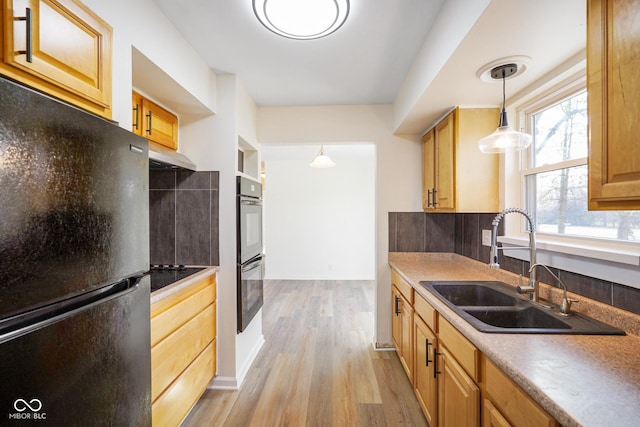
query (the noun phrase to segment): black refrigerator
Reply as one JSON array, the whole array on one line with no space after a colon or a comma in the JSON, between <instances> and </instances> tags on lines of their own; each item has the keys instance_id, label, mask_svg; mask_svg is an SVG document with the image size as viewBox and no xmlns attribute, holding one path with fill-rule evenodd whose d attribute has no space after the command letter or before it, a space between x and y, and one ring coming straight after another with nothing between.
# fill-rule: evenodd
<instances>
[{"instance_id":1,"label":"black refrigerator","mask_svg":"<svg viewBox=\"0 0 640 427\"><path fill-rule=\"evenodd\" d=\"M0 77L0 425L95 426L147 426L151 424L150 379L150 278L144 274L149 267L148 141L110 122L31 90Z\"/></svg>"}]
</instances>

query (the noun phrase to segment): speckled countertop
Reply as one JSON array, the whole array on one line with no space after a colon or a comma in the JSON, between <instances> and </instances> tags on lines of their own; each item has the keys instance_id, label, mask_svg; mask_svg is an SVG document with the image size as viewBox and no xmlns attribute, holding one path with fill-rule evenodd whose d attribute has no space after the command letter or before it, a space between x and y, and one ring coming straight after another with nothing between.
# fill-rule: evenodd
<instances>
[{"instance_id":1,"label":"speckled countertop","mask_svg":"<svg viewBox=\"0 0 640 427\"><path fill-rule=\"evenodd\" d=\"M166 286L151 293L151 304L163 299L191 285L204 277L218 272L220 267L214 266L210 266L181 280L175 282L170 285Z\"/></svg>"},{"instance_id":2,"label":"speckled countertop","mask_svg":"<svg viewBox=\"0 0 640 427\"><path fill-rule=\"evenodd\" d=\"M627 336L550 335L536 334L492 334L479 332L418 283L423 280L499 280L515 286L518 280L517 275L500 270L489 270L485 264L454 254L414 253L389 253L389 263L422 296L478 348L559 422L566 426L640 426L640 327L640 317L579 296L580 303L575 306L575 310L627 331ZM542 298L558 302L561 293L558 289L542 284L540 294Z\"/></svg>"}]
</instances>

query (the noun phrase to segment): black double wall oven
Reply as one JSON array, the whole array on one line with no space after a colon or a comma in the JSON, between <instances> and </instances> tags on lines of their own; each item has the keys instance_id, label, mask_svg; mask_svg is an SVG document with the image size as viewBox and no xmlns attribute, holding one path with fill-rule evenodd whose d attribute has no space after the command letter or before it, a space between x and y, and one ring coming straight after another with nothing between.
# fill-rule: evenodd
<instances>
[{"instance_id":1,"label":"black double wall oven","mask_svg":"<svg viewBox=\"0 0 640 427\"><path fill-rule=\"evenodd\" d=\"M244 331L263 305L263 287L264 265L263 240L262 226L263 222L262 209L262 187L259 182L243 177L237 177L237 329L239 333Z\"/></svg>"}]
</instances>

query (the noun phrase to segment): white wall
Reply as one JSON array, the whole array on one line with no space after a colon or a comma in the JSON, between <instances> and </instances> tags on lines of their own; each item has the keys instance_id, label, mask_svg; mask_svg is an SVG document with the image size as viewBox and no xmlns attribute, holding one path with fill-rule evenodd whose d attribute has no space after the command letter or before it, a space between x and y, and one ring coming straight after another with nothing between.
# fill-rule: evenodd
<instances>
[{"instance_id":1,"label":"white wall","mask_svg":"<svg viewBox=\"0 0 640 427\"><path fill-rule=\"evenodd\" d=\"M258 139L261 144L345 144L370 142L376 145L375 245L376 249L375 263L376 293L375 334L373 341L378 347L391 346L391 328L390 309L391 299L390 270L388 264L388 213L395 211L421 211L421 152L420 135L393 135L393 111L391 105L369 105L365 106L327 106L258 108Z\"/></svg>"},{"instance_id":2,"label":"white wall","mask_svg":"<svg viewBox=\"0 0 640 427\"><path fill-rule=\"evenodd\" d=\"M151 0L82 0L86 5L110 25L113 29L113 119L126 129L131 129L132 52L132 45L142 53L188 94L213 111L215 100L209 97L213 93L210 89L211 81L211 70L205 62L186 41Z\"/></svg>"},{"instance_id":3,"label":"white wall","mask_svg":"<svg viewBox=\"0 0 640 427\"><path fill-rule=\"evenodd\" d=\"M256 105L244 96L245 92L235 75L218 75L217 82L217 114L188 124L181 131L181 136L193 142L185 150L185 154L198 163L199 168L204 166L204 170L219 170L219 231L220 269L218 274L217 301L218 333L217 337L218 359L218 374L213 383L213 387L235 389L239 387L264 339L262 335L262 317L260 311L243 334L236 334L236 174L237 144L240 116L255 117ZM243 131L247 138L256 139L255 123L244 120Z\"/></svg>"},{"instance_id":4,"label":"white wall","mask_svg":"<svg viewBox=\"0 0 640 427\"><path fill-rule=\"evenodd\" d=\"M336 164L334 168L320 169L312 168L308 165L318 152L320 147L316 145L296 146L262 146L262 156L266 171L264 197L266 261L266 279L374 280L375 276L375 145L363 145L324 145L325 152Z\"/></svg>"},{"instance_id":5,"label":"white wall","mask_svg":"<svg viewBox=\"0 0 640 427\"><path fill-rule=\"evenodd\" d=\"M256 142L255 120L257 109L254 102L233 75L217 76L174 27L151 0L83 0L86 5L113 27L113 118L125 129L131 129L131 94L133 78L133 49L139 51L152 66L145 66L141 78L156 79L156 72L163 74L162 83L171 87L150 87L145 92L159 100L170 90L185 98L174 104L196 111L187 117L180 112L179 150L188 156L197 166L198 170L220 170L220 270L218 276L218 360L218 378L223 387L236 388L240 383L263 340L260 313L244 334L236 334L236 285L235 190L237 139L240 132L247 141Z\"/></svg>"}]
</instances>

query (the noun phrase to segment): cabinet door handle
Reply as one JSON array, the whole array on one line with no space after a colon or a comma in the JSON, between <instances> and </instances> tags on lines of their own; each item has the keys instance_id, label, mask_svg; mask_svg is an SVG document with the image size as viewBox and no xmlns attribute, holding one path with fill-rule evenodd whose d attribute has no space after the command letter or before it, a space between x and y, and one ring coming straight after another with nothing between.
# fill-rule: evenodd
<instances>
[{"instance_id":1,"label":"cabinet door handle","mask_svg":"<svg viewBox=\"0 0 640 427\"><path fill-rule=\"evenodd\" d=\"M437 204L436 199L437 190L434 187L433 192L433 202L432 204L434 208L435 208Z\"/></svg>"},{"instance_id":2,"label":"cabinet door handle","mask_svg":"<svg viewBox=\"0 0 640 427\"><path fill-rule=\"evenodd\" d=\"M133 108L133 111L135 111L135 121L133 125L135 129L135 130L139 130L139 104L135 104L137 105Z\"/></svg>"},{"instance_id":3,"label":"cabinet door handle","mask_svg":"<svg viewBox=\"0 0 640 427\"><path fill-rule=\"evenodd\" d=\"M435 347L434 349L434 357L433 362L434 374L434 378L437 378L437 375L441 373L441 371L438 371L437 366L437 358L443 354L441 353L439 353Z\"/></svg>"},{"instance_id":4,"label":"cabinet door handle","mask_svg":"<svg viewBox=\"0 0 640 427\"><path fill-rule=\"evenodd\" d=\"M26 62L32 63L32 12L31 8L26 8L25 17L17 17L13 19L20 21L26 21L26 50L17 51L18 54L26 54Z\"/></svg>"},{"instance_id":5,"label":"cabinet door handle","mask_svg":"<svg viewBox=\"0 0 640 427\"><path fill-rule=\"evenodd\" d=\"M147 114L148 120L148 127L146 131L150 136L152 133L152 111L149 111L148 116Z\"/></svg>"},{"instance_id":6,"label":"cabinet door handle","mask_svg":"<svg viewBox=\"0 0 640 427\"><path fill-rule=\"evenodd\" d=\"M397 317L400 313L399 308L399 297L397 296L395 296L395 313Z\"/></svg>"},{"instance_id":7,"label":"cabinet door handle","mask_svg":"<svg viewBox=\"0 0 640 427\"><path fill-rule=\"evenodd\" d=\"M433 360L430 360L429 357L429 346L433 345L432 344L431 342L430 344L428 339L425 339L426 343L425 348L426 358L425 356L426 362L426 366L428 367L430 362L433 362Z\"/></svg>"},{"instance_id":8,"label":"cabinet door handle","mask_svg":"<svg viewBox=\"0 0 640 427\"><path fill-rule=\"evenodd\" d=\"M431 199L432 195L432 191L430 188L428 191L428 194L427 207L431 207L432 205Z\"/></svg>"}]
</instances>

